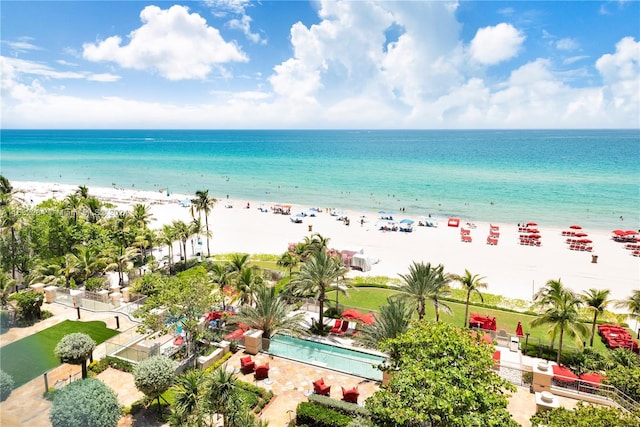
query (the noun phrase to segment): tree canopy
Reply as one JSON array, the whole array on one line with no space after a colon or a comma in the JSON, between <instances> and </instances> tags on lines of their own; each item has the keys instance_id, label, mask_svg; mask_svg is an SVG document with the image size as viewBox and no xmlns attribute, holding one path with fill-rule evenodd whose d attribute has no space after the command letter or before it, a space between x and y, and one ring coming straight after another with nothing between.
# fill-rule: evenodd
<instances>
[{"instance_id":1,"label":"tree canopy","mask_svg":"<svg viewBox=\"0 0 640 427\"><path fill-rule=\"evenodd\" d=\"M513 390L513 386L493 371L492 351L489 346L479 343L471 334L446 323L421 321L413 323L409 330L396 338L384 342L381 347L391 355L389 371L393 375L388 385L384 386L365 402L375 424L381 427L404 426L517 426L507 410L507 397L504 390Z\"/></svg>"},{"instance_id":2,"label":"tree canopy","mask_svg":"<svg viewBox=\"0 0 640 427\"><path fill-rule=\"evenodd\" d=\"M76 381L64 387L55 395L49 415L50 420L53 427L116 427L121 415L121 409L115 392L102 382L96 379L90 378Z\"/></svg>"}]
</instances>

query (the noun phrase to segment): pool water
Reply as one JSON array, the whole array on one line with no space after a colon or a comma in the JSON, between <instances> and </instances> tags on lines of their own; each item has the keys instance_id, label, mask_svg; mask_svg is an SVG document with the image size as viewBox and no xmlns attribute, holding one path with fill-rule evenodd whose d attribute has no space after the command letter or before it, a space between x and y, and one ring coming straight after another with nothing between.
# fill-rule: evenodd
<instances>
[{"instance_id":1,"label":"pool water","mask_svg":"<svg viewBox=\"0 0 640 427\"><path fill-rule=\"evenodd\" d=\"M382 372L374 367L385 361L386 357L370 353L313 341L305 340L287 336L277 335L271 339L269 350L270 354L334 370L377 381L382 381Z\"/></svg>"}]
</instances>

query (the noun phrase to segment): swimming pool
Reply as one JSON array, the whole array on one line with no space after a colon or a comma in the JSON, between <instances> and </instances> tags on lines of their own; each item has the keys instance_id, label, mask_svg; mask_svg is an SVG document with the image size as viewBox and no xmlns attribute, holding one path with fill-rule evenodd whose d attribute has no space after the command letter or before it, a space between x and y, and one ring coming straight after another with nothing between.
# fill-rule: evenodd
<instances>
[{"instance_id":1,"label":"swimming pool","mask_svg":"<svg viewBox=\"0 0 640 427\"><path fill-rule=\"evenodd\" d=\"M379 355L318 342L294 338L289 336L277 335L270 340L269 354L315 365L369 379L382 381L382 372L374 367L384 362L386 358Z\"/></svg>"}]
</instances>

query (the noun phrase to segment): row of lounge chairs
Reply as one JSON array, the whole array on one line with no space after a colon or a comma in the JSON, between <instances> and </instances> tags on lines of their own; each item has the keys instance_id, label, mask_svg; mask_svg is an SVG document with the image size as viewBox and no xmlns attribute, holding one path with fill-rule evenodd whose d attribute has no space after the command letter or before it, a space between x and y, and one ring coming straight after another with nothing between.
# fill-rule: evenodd
<instances>
[{"instance_id":1,"label":"row of lounge chairs","mask_svg":"<svg viewBox=\"0 0 640 427\"><path fill-rule=\"evenodd\" d=\"M489 235L487 238L487 244L494 246L498 244L498 240L500 236L499 226L494 225L490 223L490 228Z\"/></svg>"},{"instance_id":2,"label":"row of lounge chairs","mask_svg":"<svg viewBox=\"0 0 640 427\"><path fill-rule=\"evenodd\" d=\"M639 353L638 341L634 340L628 330L620 326L609 324L598 325L598 332L606 346L610 349L621 348L626 348L631 350L636 353Z\"/></svg>"}]
</instances>

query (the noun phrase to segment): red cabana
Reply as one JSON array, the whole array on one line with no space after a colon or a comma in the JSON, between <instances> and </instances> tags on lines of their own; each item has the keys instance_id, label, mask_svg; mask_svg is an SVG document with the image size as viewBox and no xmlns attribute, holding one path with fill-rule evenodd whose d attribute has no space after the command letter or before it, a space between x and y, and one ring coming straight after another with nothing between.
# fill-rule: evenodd
<instances>
[{"instance_id":1,"label":"red cabana","mask_svg":"<svg viewBox=\"0 0 640 427\"><path fill-rule=\"evenodd\" d=\"M558 365L553 365L554 379L563 382L567 383L571 383L575 382L579 377L573 373L569 368Z\"/></svg>"},{"instance_id":2,"label":"red cabana","mask_svg":"<svg viewBox=\"0 0 640 427\"><path fill-rule=\"evenodd\" d=\"M345 319L354 320L359 319L363 316L361 312L359 310L355 309L347 309L349 310L345 310L342 314L342 317Z\"/></svg>"}]
</instances>

